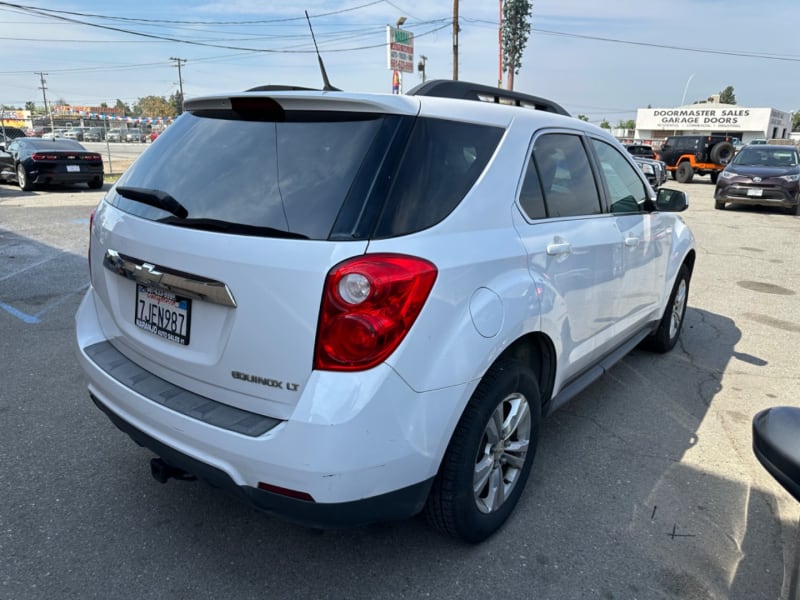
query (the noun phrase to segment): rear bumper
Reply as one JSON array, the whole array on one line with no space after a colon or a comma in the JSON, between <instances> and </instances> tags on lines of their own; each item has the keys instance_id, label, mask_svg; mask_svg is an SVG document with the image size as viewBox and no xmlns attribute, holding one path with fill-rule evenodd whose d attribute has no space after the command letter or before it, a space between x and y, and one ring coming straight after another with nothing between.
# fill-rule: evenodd
<instances>
[{"instance_id":1,"label":"rear bumper","mask_svg":"<svg viewBox=\"0 0 800 600\"><path fill-rule=\"evenodd\" d=\"M103 170L84 171L76 173L67 173L47 171L35 171L29 172L30 182L38 184L51 183L55 184L76 183L83 183L103 179Z\"/></svg>"},{"instance_id":2,"label":"rear bumper","mask_svg":"<svg viewBox=\"0 0 800 600\"><path fill-rule=\"evenodd\" d=\"M381 522L408 518L422 510L432 484L432 478L396 491L365 499L336 503L319 503L293 498L266 490L246 485L237 485L228 474L221 470L174 449L138 429L120 417L93 395L92 399L117 427L138 444L152 451L170 465L185 471L237 498L241 501L265 512L304 526L326 528L351 526L374 522Z\"/></svg>"},{"instance_id":3,"label":"rear bumper","mask_svg":"<svg viewBox=\"0 0 800 600\"><path fill-rule=\"evenodd\" d=\"M93 291L91 287L76 314L77 353L93 400L122 431L169 463L228 491L256 507L295 522L318 527L336 526L406 518L421 510L452 433L470 392L466 384L422 393L413 391L390 367L383 365L364 373L312 372L291 415L260 431L235 429L223 419L215 421L205 416L218 401L206 397L207 404L193 398L182 404L155 401L147 397L156 394L173 397L174 391L147 380L140 367L121 354L116 360L120 373L92 355L92 348L108 343L98 323ZM260 484L299 493L313 500L300 500L260 488ZM129 382L142 381L143 388ZM119 374L127 370L131 379Z\"/></svg>"}]
</instances>

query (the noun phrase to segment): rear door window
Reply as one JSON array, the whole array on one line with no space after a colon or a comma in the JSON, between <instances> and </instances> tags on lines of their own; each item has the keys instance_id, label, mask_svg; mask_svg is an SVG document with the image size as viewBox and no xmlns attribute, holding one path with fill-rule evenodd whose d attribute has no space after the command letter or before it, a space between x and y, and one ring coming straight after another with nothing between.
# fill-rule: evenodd
<instances>
[{"instance_id":1,"label":"rear door window","mask_svg":"<svg viewBox=\"0 0 800 600\"><path fill-rule=\"evenodd\" d=\"M588 157L580 136L566 133L552 133L539 136L534 144L533 155L545 202L547 217L563 217L601 214L600 198Z\"/></svg>"}]
</instances>

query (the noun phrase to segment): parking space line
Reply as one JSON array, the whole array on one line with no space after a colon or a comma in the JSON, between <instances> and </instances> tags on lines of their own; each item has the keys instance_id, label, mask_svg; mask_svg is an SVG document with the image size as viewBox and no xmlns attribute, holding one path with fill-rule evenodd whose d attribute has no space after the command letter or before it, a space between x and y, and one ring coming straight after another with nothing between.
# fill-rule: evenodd
<instances>
[{"instance_id":1,"label":"parking space line","mask_svg":"<svg viewBox=\"0 0 800 600\"><path fill-rule=\"evenodd\" d=\"M2 302L0 302L0 308L1 308L13 316L19 319L28 324L35 324L41 321L35 316L29 315L17 309L12 306Z\"/></svg>"},{"instance_id":2,"label":"parking space line","mask_svg":"<svg viewBox=\"0 0 800 600\"><path fill-rule=\"evenodd\" d=\"M61 256L65 252L61 251L54 255L44 259L40 261L29 265L18 270L1 277L0 278L0 282L5 280L23 273L26 271L44 264L52 260Z\"/></svg>"},{"instance_id":3,"label":"parking space line","mask_svg":"<svg viewBox=\"0 0 800 600\"><path fill-rule=\"evenodd\" d=\"M0 308L27 324L37 324L41 322L41 317L51 310L64 302L74 295L82 293L89 287L88 282L79 288L70 292L63 294L54 301L46 305L38 312L34 315L27 314L4 302L0 302Z\"/></svg>"},{"instance_id":4,"label":"parking space line","mask_svg":"<svg viewBox=\"0 0 800 600\"><path fill-rule=\"evenodd\" d=\"M61 304L74 295L83 293L89 286L88 282L77 289L67 293L61 296L61 297L47 305L34 316L37 318L41 317L52 309Z\"/></svg>"}]
</instances>

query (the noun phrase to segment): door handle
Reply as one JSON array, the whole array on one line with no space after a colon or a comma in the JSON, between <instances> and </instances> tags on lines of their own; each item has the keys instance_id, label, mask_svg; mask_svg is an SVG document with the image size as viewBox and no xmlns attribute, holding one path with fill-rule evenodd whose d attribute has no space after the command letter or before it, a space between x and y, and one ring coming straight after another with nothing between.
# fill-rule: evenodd
<instances>
[{"instance_id":1,"label":"door handle","mask_svg":"<svg viewBox=\"0 0 800 600\"><path fill-rule=\"evenodd\" d=\"M639 237L629 236L625 238L624 242L625 246L630 247L637 247L641 241Z\"/></svg>"},{"instance_id":2,"label":"door handle","mask_svg":"<svg viewBox=\"0 0 800 600\"><path fill-rule=\"evenodd\" d=\"M562 242L558 243L547 244L546 251L548 255L566 255L571 253L572 249L570 243L566 242Z\"/></svg>"}]
</instances>

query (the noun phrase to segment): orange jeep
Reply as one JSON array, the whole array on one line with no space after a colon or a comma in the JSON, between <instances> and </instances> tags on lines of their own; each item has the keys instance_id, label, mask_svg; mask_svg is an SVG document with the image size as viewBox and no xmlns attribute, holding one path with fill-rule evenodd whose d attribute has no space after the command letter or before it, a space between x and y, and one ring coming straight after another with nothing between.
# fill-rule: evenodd
<instances>
[{"instance_id":1,"label":"orange jeep","mask_svg":"<svg viewBox=\"0 0 800 600\"><path fill-rule=\"evenodd\" d=\"M701 175L710 174L711 183L716 183L719 174L733 157L735 153L735 149L730 137L718 135L685 135L668 137L662 145L658 153L659 159L667 164L667 169L678 182L685 183L692 181L695 174Z\"/></svg>"}]
</instances>

